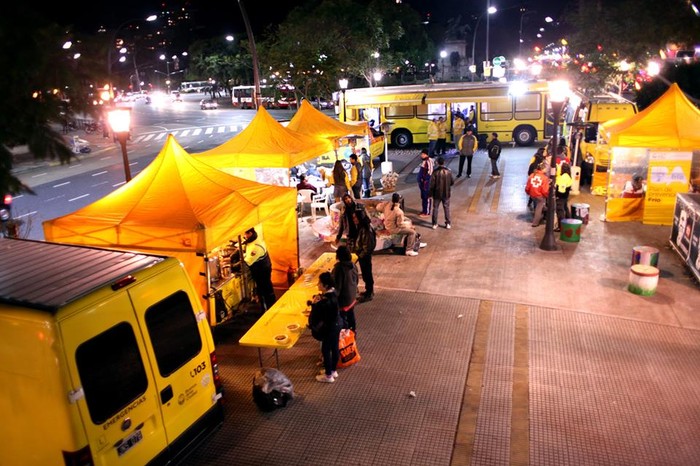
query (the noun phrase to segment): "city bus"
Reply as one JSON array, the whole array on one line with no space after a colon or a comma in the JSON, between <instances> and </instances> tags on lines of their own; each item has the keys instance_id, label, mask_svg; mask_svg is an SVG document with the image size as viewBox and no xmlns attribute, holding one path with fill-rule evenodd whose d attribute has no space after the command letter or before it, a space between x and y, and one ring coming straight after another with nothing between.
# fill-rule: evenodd
<instances>
[{"instance_id":1,"label":"city bus","mask_svg":"<svg viewBox=\"0 0 700 466\"><path fill-rule=\"evenodd\" d=\"M179 89L181 93L202 93L206 91L212 84L208 81L186 81L182 82Z\"/></svg>"},{"instance_id":2,"label":"city bus","mask_svg":"<svg viewBox=\"0 0 700 466\"><path fill-rule=\"evenodd\" d=\"M443 83L350 89L338 94L336 111L339 120L344 122L363 121L374 121L374 127L386 127L392 145L399 148L406 148L416 143L428 143L427 130L429 122L434 118L444 117L448 125L448 141L454 142L451 129L453 118L458 112L466 116L473 105L475 112L475 128L481 143L485 143L486 136L494 132L498 133L501 141L513 141L520 146L530 146L537 140L542 140L554 134L554 125L548 119L548 83L544 81L517 81L509 83L473 83Z\"/></svg>"},{"instance_id":3,"label":"city bus","mask_svg":"<svg viewBox=\"0 0 700 466\"><path fill-rule=\"evenodd\" d=\"M232 87L232 104L234 108L249 109L255 108L254 96L255 90L255 85L241 85ZM262 96L262 103L265 108L271 108L275 106L275 90L273 86L262 85L260 89Z\"/></svg>"}]
</instances>

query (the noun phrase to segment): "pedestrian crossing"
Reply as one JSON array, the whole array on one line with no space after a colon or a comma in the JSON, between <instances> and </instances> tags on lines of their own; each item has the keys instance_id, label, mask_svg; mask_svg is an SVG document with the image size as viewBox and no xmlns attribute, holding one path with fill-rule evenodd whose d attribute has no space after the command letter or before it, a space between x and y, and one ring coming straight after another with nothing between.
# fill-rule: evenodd
<instances>
[{"instance_id":1,"label":"pedestrian crossing","mask_svg":"<svg viewBox=\"0 0 700 466\"><path fill-rule=\"evenodd\" d=\"M246 127L242 125L214 125L216 126L182 128L175 130L143 133L133 137L133 143L139 143L158 142L166 140L167 135L172 134L176 140L181 141L188 138L212 136L217 135L228 134L235 135Z\"/></svg>"}]
</instances>

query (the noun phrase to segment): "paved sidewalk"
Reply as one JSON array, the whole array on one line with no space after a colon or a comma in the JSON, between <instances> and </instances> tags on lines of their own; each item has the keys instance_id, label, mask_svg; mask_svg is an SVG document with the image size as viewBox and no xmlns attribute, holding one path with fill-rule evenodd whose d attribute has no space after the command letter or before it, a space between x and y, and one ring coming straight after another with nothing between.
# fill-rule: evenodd
<instances>
[{"instance_id":1,"label":"paved sidewalk","mask_svg":"<svg viewBox=\"0 0 700 466\"><path fill-rule=\"evenodd\" d=\"M671 227L643 225L637 222L609 223L600 221L605 199L588 194L587 187L570 201L589 203L592 213L578 243L557 242L560 249L551 253L538 249L545 227L532 228L523 190L531 149L505 148L500 161L502 178L491 181L489 160L482 154L475 157L473 177L456 181L452 197L452 229L430 229L429 223L418 219L420 201L414 173L419 151L390 151L389 158L400 175L399 190L405 197L406 210L429 245L416 258L384 252L374 256L375 300L357 306L358 345L362 361L343 371L334 385L314 382L319 344L306 333L293 349L280 351L280 368L293 381L297 396L286 408L267 414L258 411L251 398L252 376L258 365L256 349L237 346L237 341L258 316L246 313L232 323L216 329L217 348L225 389L226 420L222 429L188 458L187 465L510 465L687 465L700 463L700 288L667 245ZM655 296L643 297L626 291L632 249L640 244L659 248L661 276ZM309 217L299 223L302 264L306 266L331 246L313 237ZM271 352L264 363L275 364Z\"/></svg>"}]
</instances>

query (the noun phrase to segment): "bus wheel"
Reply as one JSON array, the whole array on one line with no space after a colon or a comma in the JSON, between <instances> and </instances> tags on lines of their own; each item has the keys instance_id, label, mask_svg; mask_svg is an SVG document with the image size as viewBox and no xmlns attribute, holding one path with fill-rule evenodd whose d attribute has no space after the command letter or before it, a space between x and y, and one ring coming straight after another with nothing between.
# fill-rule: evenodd
<instances>
[{"instance_id":1,"label":"bus wheel","mask_svg":"<svg viewBox=\"0 0 700 466\"><path fill-rule=\"evenodd\" d=\"M392 133L392 144L398 148L403 149L407 148L413 144L411 133L405 130L398 130Z\"/></svg>"},{"instance_id":2,"label":"bus wheel","mask_svg":"<svg viewBox=\"0 0 700 466\"><path fill-rule=\"evenodd\" d=\"M513 137L515 141L518 146L530 146L534 143L536 136L536 132L532 127L526 126L521 126L516 128L513 132Z\"/></svg>"}]
</instances>

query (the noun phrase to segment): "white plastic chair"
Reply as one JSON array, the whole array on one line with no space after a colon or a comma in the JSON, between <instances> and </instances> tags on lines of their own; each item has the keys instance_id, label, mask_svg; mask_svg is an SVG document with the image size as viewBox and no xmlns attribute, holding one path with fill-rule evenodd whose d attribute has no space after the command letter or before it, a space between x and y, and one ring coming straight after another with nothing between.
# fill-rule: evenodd
<instances>
[{"instance_id":1,"label":"white plastic chair","mask_svg":"<svg viewBox=\"0 0 700 466\"><path fill-rule=\"evenodd\" d=\"M302 189L298 191L298 199L299 215L303 217L304 209L305 204L311 205L313 196L315 194L313 190L309 189Z\"/></svg>"},{"instance_id":2,"label":"white plastic chair","mask_svg":"<svg viewBox=\"0 0 700 466\"><path fill-rule=\"evenodd\" d=\"M328 199L328 194L324 191L323 193L312 195L312 200L310 204L312 220L315 222L318 209L324 209L326 216L329 216Z\"/></svg>"}]
</instances>

